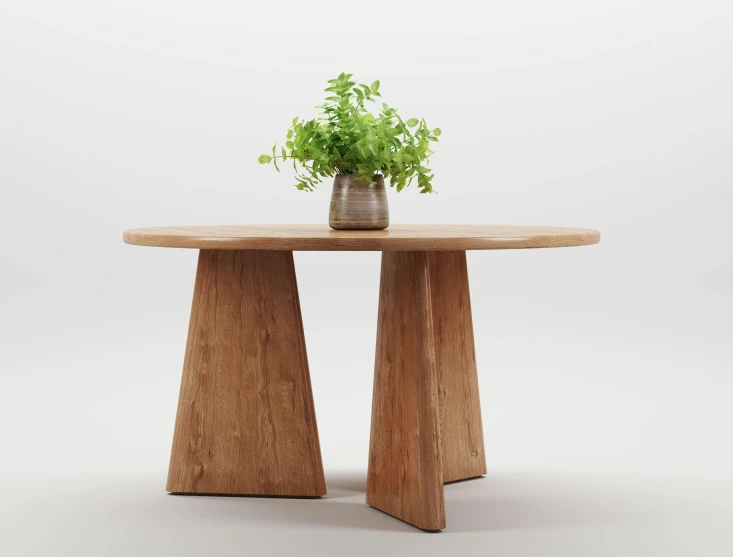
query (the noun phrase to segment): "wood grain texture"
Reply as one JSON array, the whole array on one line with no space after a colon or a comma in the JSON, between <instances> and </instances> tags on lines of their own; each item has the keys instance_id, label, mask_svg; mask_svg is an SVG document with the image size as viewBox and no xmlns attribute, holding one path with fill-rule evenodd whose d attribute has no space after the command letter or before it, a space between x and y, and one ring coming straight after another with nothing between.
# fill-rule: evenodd
<instances>
[{"instance_id":1,"label":"wood grain texture","mask_svg":"<svg viewBox=\"0 0 733 557\"><path fill-rule=\"evenodd\" d=\"M386 188L383 177L375 174L373 183L362 181L353 175L337 175L334 179L330 205L329 220L329 226L334 229L343 230L379 230L387 228L389 224L389 214Z\"/></svg>"},{"instance_id":2,"label":"wood grain texture","mask_svg":"<svg viewBox=\"0 0 733 557\"><path fill-rule=\"evenodd\" d=\"M289 496L320 496L326 493L292 253L285 251L226 251L202 250L199 258L167 487L170 493Z\"/></svg>"},{"instance_id":3,"label":"wood grain texture","mask_svg":"<svg viewBox=\"0 0 733 557\"><path fill-rule=\"evenodd\" d=\"M333 230L324 225L263 225L170 227L133 229L124 232L123 239L126 243L147 246L210 249L230 249L338 251L441 251L563 247L594 244L600 241L599 231L589 229L554 227L519 226L461 225L434 224L430 225L393 225L385 230Z\"/></svg>"},{"instance_id":4,"label":"wood grain texture","mask_svg":"<svg viewBox=\"0 0 733 557\"><path fill-rule=\"evenodd\" d=\"M429 258L427 252L383 252L382 261L369 462L366 500L369 505L425 530L433 531L445 528L442 452L439 419L438 380L434 345L430 287Z\"/></svg>"},{"instance_id":5,"label":"wood grain texture","mask_svg":"<svg viewBox=\"0 0 733 557\"><path fill-rule=\"evenodd\" d=\"M462 251L429 253L432 318L439 389L440 420L443 455L443 481L448 482L480 476L487 473L485 455L471 309L466 254Z\"/></svg>"}]
</instances>

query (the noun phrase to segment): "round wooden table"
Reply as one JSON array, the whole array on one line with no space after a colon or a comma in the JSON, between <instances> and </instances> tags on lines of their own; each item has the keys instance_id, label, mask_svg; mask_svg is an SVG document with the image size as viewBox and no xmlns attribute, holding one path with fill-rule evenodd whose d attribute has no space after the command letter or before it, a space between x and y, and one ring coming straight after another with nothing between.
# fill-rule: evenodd
<instances>
[{"instance_id":1,"label":"round wooden table","mask_svg":"<svg viewBox=\"0 0 733 557\"><path fill-rule=\"evenodd\" d=\"M427 531L445 529L443 483L486 475L486 469L465 250L563 247L596 244L601 234L591 229L528 226L394 225L379 231L337 231L318 225L255 225L146 228L124 231L123 239L127 244L200 249L167 486L170 493L302 497L319 497L326 493L292 251L382 251L371 434L366 503Z\"/></svg>"}]
</instances>

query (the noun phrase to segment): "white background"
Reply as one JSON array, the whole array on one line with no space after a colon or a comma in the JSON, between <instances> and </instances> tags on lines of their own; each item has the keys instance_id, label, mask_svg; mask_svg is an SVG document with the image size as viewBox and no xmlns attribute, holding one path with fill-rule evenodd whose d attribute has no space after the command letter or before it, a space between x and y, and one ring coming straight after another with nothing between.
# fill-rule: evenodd
<instances>
[{"instance_id":1,"label":"white background","mask_svg":"<svg viewBox=\"0 0 733 557\"><path fill-rule=\"evenodd\" d=\"M733 14L730 2L615 1L495 2L166 2L159 0L34 2L0 1L0 506L0 552L4 555L411 555L730 555L732 551L733 254L730 223L733 210ZM330 184L309 195L295 190L288 170L280 174L255 162L284 132L293 116L312 117L326 81L343 70L368 83L380 78L385 102L444 130L432 161L437 196L389 192L392 223L562 224L598 228L603 242L587 248L468 253L489 474L483 479L446 487L447 530L432 537L364 505L379 270L378 253L296 253L296 264L329 497L316 501L172 497L164 491L197 252L124 246L123 229L157 224L326 223Z\"/></svg>"}]
</instances>

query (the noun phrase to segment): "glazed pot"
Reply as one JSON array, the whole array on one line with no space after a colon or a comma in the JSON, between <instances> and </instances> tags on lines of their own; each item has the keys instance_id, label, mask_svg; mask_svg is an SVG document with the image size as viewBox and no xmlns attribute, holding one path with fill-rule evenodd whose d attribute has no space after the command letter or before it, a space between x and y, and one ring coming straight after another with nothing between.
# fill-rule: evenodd
<instances>
[{"instance_id":1,"label":"glazed pot","mask_svg":"<svg viewBox=\"0 0 733 557\"><path fill-rule=\"evenodd\" d=\"M334 180L330 206L329 223L331 228L339 230L378 230L387 228L389 224L389 214L386 190L383 177L379 175L373 176L373 183L366 182L354 175L337 175Z\"/></svg>"}]
</instances>

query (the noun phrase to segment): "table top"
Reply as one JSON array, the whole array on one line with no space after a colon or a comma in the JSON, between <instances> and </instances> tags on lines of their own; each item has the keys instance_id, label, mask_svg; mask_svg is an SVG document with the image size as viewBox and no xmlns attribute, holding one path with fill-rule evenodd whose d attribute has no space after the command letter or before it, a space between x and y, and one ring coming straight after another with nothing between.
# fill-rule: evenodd
<instances>
[{"instance_id":1,"label":"table top","mask_svg":"<svg viewBox=\"0 0 733 557\"><path fill-rule=\"evenodd\" d=\"M402 225L396 224L385 230L350 231L330 229L327 225L252 225L167 227L131 229L124 232L123 239L125 243L146 246L207 249L322 251L440 251L564 247L594 244L600 242L600 233L594 229L559 227L495 225L459 225L443 224L421 225Z\"/></svg>"}]
</instances>

